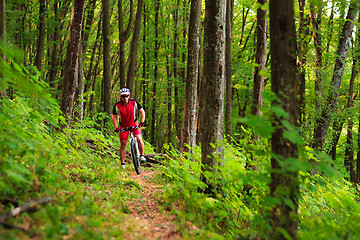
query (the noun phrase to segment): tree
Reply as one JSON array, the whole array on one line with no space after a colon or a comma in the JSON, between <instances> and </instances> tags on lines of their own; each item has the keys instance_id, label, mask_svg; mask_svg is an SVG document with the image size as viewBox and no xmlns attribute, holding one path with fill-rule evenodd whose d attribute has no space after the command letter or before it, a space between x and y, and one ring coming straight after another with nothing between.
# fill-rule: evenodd
<instances>
[{"instance_id":1,"label":"tree","mask_svg":"<svg viewBox=\"0 0 360 240\"><path fill-rule=\"evenodd\" d=\"M111 33L110 16L110 1L108 0L102 0L103 16L103 23L102 27L103 39L103 62L104 66L103 75L103 88L104 112L111 114L111 109L112 105L111 98L111 48L110 37Z\"/></svg>"},{"instance_id":2,"label":"tree","mask_svg":"<svg viewBox=\"0 0 360 240\"><path fill-rule=\"evenodd\" d=\"M348 123L347 130L347 138L345 151L345 155L344 164L346 168L346 169L350 174L350 181L355 182L356 177L354 165L353 137L352 132L353 134L353 121L351 111L353 106L354 98L353 94L354 88L354 82L358 71L357 67L358 63L357 64L358 59L355 59L358 57L354 57L352 71L349 86L347 106Z\"/></svg>"},{"instance_id":3,"label":"tree","mask_svg":"<svg viewBox=\"0 0 360 240\"><path fill-rule=\"evenodd\" d=\"M81 35L83 20L85 4L85 0L74 0L70 25L68 41L67 51L66 55L64 77L63 82L63 88L61 100L60 108L66 117L68 125L72 117L75 93L77 88L79 66L78 59L79 53L79 49L81 42Z\"/></svg>"},{"instance_id":4,"label":"tree","mask_svg":"<svg viewBox=\"0 0 360 240\"><path fill-rule=\"evenodd\" d=\"M315 107L316 111L321 111L321 104L322 94L321 90L322 80L322 55L323 55L321 35L321 26L323 6L324 2L321 0L315 5L314 2L311 2L310 7L310 19L313 29L313 34L315 50L315 63L316 67L315 72L315 95L316 95L314 100L315 102Z\"/></svg>"},{"instance_id":5,"label":"tree","mask_svg":"<svg viewBox=\"0 0 360 240\"><path fill-rule=\"evenodd\" d=\"M226 80L226 94L225 117L225 133L228 141L231 142L232 128L232 116L233 100L233 96L232 91L233 93L232 78L232 65L231 54L232 40L233 16L233 12L234 0L227 0L226 13L226 39L225 58Z\"/></svg>"},{"instance_id":6,"label":"tree","mask_svg":"<svg viewBox=\"0 0 360 240\"><path fill-rule=\"evenodd\" d=\"M155 145L155 133L156 113L156 93L157 87L156 89L158 78L158 65L159 65L158 61L158 57L160 45L158 38L159 34L159 20L160 2L159 0L155 0L155 20L154 18L155 24L155 39L154 46L155 44L154 53L154 57L155 61L154 66L154 79L152 95L152 100L153 102L151 114L152 119L151 120L151 143Z\"/></svg>"},{"instance_id":7,"label":"tree","mask_svg":"<svg viewBox=\"0 0 360 240\"><path fill-rule=\"evenodd\" d=\"M131 28L133 20L133 0L130 0L129 15L129 19L128 24L126 28L124 26L124 17L125 15L123 9L123 0L118 0L118 4L119 26L119 59L120 57L119 64L120 86L120 88L126 87L126 76L125 72L126 67L125 54L125 45L130 35Z\"/></svg>"},{"instance_id":8,"label":"tree","mask_svg":"<svg viewBox=\"0 0 360 240\"><path fill-rule=\"evenodd\" d=\"M270 189L270 196L275 199L275 203L272 208L272 235L269 239L286 239L282 232L285 230L291 239L296 239L298 222L297 217L299 190L297 170L292 171L286 167L285 161L296 161L297 153L297 145L283 135L287 125L295 128L297 121L297 90L298 84L296 76L296 35L294 13L294 1L272 0L269 3L270 19L270 48L272 61L271 64L271 88L276 98L272 103L272 109L282 109L287 114L281 114L274 110L272 125L275 130L272 134L271 141L273 155L271 159L271 168L272 166Z\"/></svg>"},{"instance_id":9,"label":"tree","mask_svg":"<svg viewBox=\"0 0 360 240\"><path fill-rule=\"evenodd\" d=\"M224 93L225 83L225 22L226 0L206 0L205 5L204 34L203 71L203 75L200 104L201 108L200 124L201 140L202 168L203 172L210 171L216 175L216 166L220 164L223 158L224 151L223 140ZM202 180L207 186L204 193L214 194L216 187L203 174Z\"/></svg>"},{"instance_id":10,"label":"tree","mask_svg":"<svg viewBox=\"0 0 360 240\"><path fill-rule=\"evenodd\" d=\"M45 10L46 6L45 4L45 0L40 0L39 3L40 4L39 11L39 33L37 43L37 53L35 59L35 66L39 69L37 70L42 71L42 65L44 48L45 34L45 14L46 14Z\"/></svg>"},{"instance_id":11,"label":"tree","mask_svg":"<svg viewBox=\"0 0 360 240\"><path fill-rule=\"evenodd\" d=\"M353 127L354 123L352 111L354 104L355 97L354 92L354 85L355 79L359 72L360 56L360 29L357 28L356 36L356 40L354 41L353 54L353 63L349 87L347 104L348 114L347 138L344 163L346 169L350 174L350 181L355 183L359 183L359 176L357 173L360 169L354 170L360 166L358 165L360 160L358 155L357 162L357 166L355 166L354 153ZM360 23L360 18L358 18L358 23Z\"/></svg>"},{"instance_id":12,"label":"tree","mask_svg":"<svg viewBox=\"0 0 360 240\"><path fill-rule=\"evenodd\" d=\"M327 97L325 105L321 112L321 116L316 119L315 128L312 143L313 148L318 151L322 151L328 129L330 125L332 114L334 112L339 94L339 91L349 50L350 44L351 35L353 31L354 23L358 15L359 7L356 2L351 2L348 12L347 16L346 21L343 27L338 44L337 55L332 78L330 85L329 93Z\"/></svg>"},{"instance_id":13,"label":"tree","mask_svg":"<svg viewBox=\"0 0 360 240\"><path fill-rule=\"evenodd\" d=\"M265 17L268 11L262 9L267 2L267 0L258 0L259 6L257 10L257 26L256 30L257 36L256 46L255 63L256 64L254 73L253 90L252 99L251 114L261 116L261 109L263 102L262 95L264 88L265 82L263 72L266 68L267 46L267 21Z\"/></svg>"},{"instance_id":14,"label":"tree","mask_svg":"<svg viewBox=\"0 0 360 240\"><path fill-rule=\"evenodd\" d=\"M183 123L182 146L182 152L190 152L192 147L194 147L196 143L196 130L197 102L198 81L199 71L200 48L201 30L201 16L202 0L191 0L191 6L189 27L188 48L188 52L187 71L186 80L185 99L184 106Z\"/></svg>"},{"instance_id":15,"label":"tree","mask_svg":"<svg viewBox=\"0 0 360 240\"><path fill-rule=\"evenodd\" d=\"M131 43L130 56L130 60L128 73L127 78L127 86L131 91L133 90L135 71L136 73L137 59L137 54L138 50L139 40L141 25L142 16L143 4L143 0L138 0L137 12L136 14L134 30L133 34L133 38Z\"/></svg>"},{"instance_id":16,"label":"tree","mask_svg":"<svg viewBox=\"0 0 360 240\"><path fill-rule=\"evenodd\" d=\"M6 39L6 0L0 0L0 40L3 41Z\"/></svg>"},{"instance_id":17,"label":"tree","mask_svg":"<svg viewBox=\"0 0 360 240\"><path fill-rule=\"evenodd\" d=\"M179 106L179 96L178 79L181 79L179 72L178 66L179 56L178 51L179 53L179 36L180 16L180 12L181 4L180 6L181 1L177 0L177 4L174 10L174 34L173 55L173 75L175 80L174 89L174 102L175 108L174 119L176 132L177 148L181 149L182 130L181 125L181 118L179 113L180 111L181 106Z\"/></svg>"},{"instance_id":18,"label":"tree","mask_svg":"<svg viewBox=\"0 0 360 240\"><path fill-rule=\"evenodd\" d=\"M306 62L306 55L308 51L309 47L310 37L308 37L310 33L309 22L309 17L305 13L305 0L299 0L299 12L300 16L298 32L298 59L297 63L299 70L298 76L299 86L299 121L301 125L304 121L305 115L305 100L306 80L306 68L305 70Z\"/></svg>"},{"instance_id":19,"label":"tree","mask_svg":"<svg viewBox=\"0 0 360 240\"><path fill-rule=\"evenodd\" d=\"M0 44L2 45L6 40L6 0L0 0ZM1 54L0 52L0 58L3 60L7 59L6 58L5 54ZM6 95L6 93L0 93L0 98L1 96L2 95ZM0 73L0 78L3 78L2 73Z\"/></svg>"}]
</instances>

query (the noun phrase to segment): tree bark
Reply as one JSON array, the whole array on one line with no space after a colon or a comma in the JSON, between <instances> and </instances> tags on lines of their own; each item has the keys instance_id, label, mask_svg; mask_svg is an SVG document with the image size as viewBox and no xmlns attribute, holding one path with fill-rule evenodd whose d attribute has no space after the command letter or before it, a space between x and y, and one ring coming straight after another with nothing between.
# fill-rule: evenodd
<instances>
[{"instance_id":1,"label":"tree bark","mask_svg":"<svg viewBox=\"0 0 360 240\"><path fill-rule=\"evenodd\" d=\"M158 54L160 46L158 39L159 23L159 22L160 0L155 0L155 20L154 18L155 24L155 39L154 43L155 47L154 52L154 57L155 61L154 66L154 79L152 95L152 103L153 101L151 116L152 114L151 125L151 144L155 146L155 133L156 113L156 89L158 78Z\"/></svg>"},{"instance_id":2,"label":"tree bark","mask_svg":"<svg viewBox=\"0 0 360 240\"><path fill-rule=\"evenodd\" d=\"M339 118L334 121L333 120L332 135L333 133L331 144L330 146L331 148L328 154L329 154L334 161L336 160L337 154L337 145L339 141L343 126L343 125L345 121L344 116L340 116L340 118Z\"/></svg>"},{"instance_id":3,"label":"tree bark","mask_svg":"<svg viewBox=\"0 0 360 240\"><path fill-rule=\"evenodd\" d=\"M83 63L84 65L83 58L83 46L84 45L80 44L79 49L79 56L78 60L79 64L78 85L78 87L76 95L76 106L75 117L76 121L81 122L82 122L84 115L84 100L83 102L84 96L84 68Z\"/></svg>"},{"instance_id":4,"label":"tree bark","mask_svg":"<svg viewBox=\"0 0 360 240\"><path fill-rule=\"evenodd\" d=\"M45 0L39 0L39 5L40 3L39 10L39 26L38 24L39 33L37 41L37 53L35 59L34 65L35 65L41 73L42 69L42 64L44 48L45 36L45 8L46 8L45 4Z\"/></svg>"},{"instance_id":5,"label":"tree bark","mask_svg":"<svg viewBox=\"0 0 360 240\"><path fill-rule=\"evenodd\" d=\"M149 78L147 57L148 49L145 47L143 47L142 61L143 61L142 81L142 104L144 108L145 109L146 109L147 103L146 93L148 90L149 82L145 80ZM146 44L147 42L147 38L146 38L148 30L148 25L147 11L147 7L145 3L144 6L143 13L144 11L143 18L144 18L143 23L143 35L142 40L143 38L143 43ZM147 135L147 131L144 131L143 135L144 137L144 139Z\"/></svg>"},{"instance_id":6,"label":"tree bark","mask_svg":"<svg viewBox=\"0 0 360 240\"><path fill-rule=\"evenodd\" d=\"M315 127L312 144L313 148L318 151L322 151L325 139L331 120L332 113L334 112L337 102L340 87L344 71L345 65L348 55L350 45L351 35L353 31L354 23L358 15L359 9L355 2L350 4L350 7L348 11L347 19L343 27L342 33L341 33L338 45L337 56L334 68L333 75L330 85L329 93L324 107L321 112L321 116L316 120Z\"/></svg>"},{"instance_id":7,"label":"tree bark","mask_svg":"<svg viewBox=\"0 0 360 240\"><path fill-rule=\"evenodd\" d=\"M59 24L58 7L58 3L56 2L54 2L54 21L56 25L55 26L54 32L52 38L53 42L52 49L50 67L49 80L50 86L51 88L55 88L55 78L57 73L58 57L58 48L59 30Z\"/></svg>"},{"instance_id":8,"label":"tree bark","mask_svg":"<svg viewBox=\"0 0 360 240\"><path fill-rule=\"evenodd\" d=\"M180 0L177 0L177 6L175 10L174 11L174 35L173 56L173 69L175 82L174 87L174 102L175 108L174 117L176 133L176 134L177 147L180 151L181 147L180 148L182 136L181 120L179 112L180 112L179 99L179 94L177 81L179 81L178 60L179 62L178 46L179 38L180 12L179 10L181 6L180 4Z\"/></svg>"},{"instance_id":9,"label":"tree bark","mask_svg":"<svg viewBox=\"0 0 360 240\"><path fill-rule=\"evenodd\" d=\"M172 84L170 66L169 56L167 53L166 57L166 61L167 77L167 83L168 81L167 90L167 112L168 110L167 117L167 138L168 144L172 145L172 126L173 122L172 117Z\"/></svg>"},{"instance_id":10,"label":"tree bark","mask_svg":"<svg viewBox=\"0 0 360 240\"><path fill-rule=\"evenodd\" d=\"M0 44L3 44L1 43L2 41L5 42L6 40L6 0L0 0ZM5 54L0 53L0 58L5 61L6 57L6 54L4 53ZM6 96L6 90L3 91L5 92L0 92L0 98ZM1 70L0 73L0 78L2 78L4 73Z\"/></svg>"},{"instance_id":11,"label":"tree bark","mask_svg":"<svg viewBox=\"0 0 360 240\"><path fill-rule=\"evenodd\" d=\"M110 116L112 108L111 95L111 45L110 40L111 36L110 21L110 1L108 0L102 0L103 16L102 35L103 33L103 77L104 75L103 82L103 88L104 112L108 113Z\"/></svg>"},{"instance_id":12,"label":"tree bark","mask_svg":"<svg viewBox=\"0 0 360 240\"><path fill-rule=\"evenodd\" d=\"M298 58L297 65L299 69L298 77L299 85L299 107L298 105L299 111L299 123L302 124L305 118L305 109L306 105L305 104L306 74L305 66L306 64L306 55L308 51L309 47L310 37L308 41L307 39L310 33L309 22L309 17L306 15L305 17L305 0L299 0L299 7L300 17L298 33Z\"/></svg>"},{"instance_id":13,"label":"tree bark","mask_svg":"<svg viewBox=\"0 0 360 240\"><path fill-rule=\"evenodd\" d=\"M322 94L321 90L322 86L322 51L321 28L322 14L323 6L323 2L322 0L316 4L318 4L319 5L315 5L312 1L310 7L310 19L313 29L313 34L315 50L315 96L314 100L315 104L315 110L319 112L321 111Z\"/></svg>"},{"instance_id":14,"label":"tree bark","mask_svg":"<svg viewBox=\"0 0 360 240\"><path fill-rule=\"evenodd\" d=\"M6 0L0 0L0 39L1 41L5 41L6 39Z\"/></svg>"},{"instance_id":15,"label":"tree bark","mask_svg":"<svg viewBox=\"0 0 360 240\"><path fill-rule=\"evenodd\" d=\"M60 108L65 115L68 125L72 118L74 99L75 94L77 87L79 66L78 62L79 50L81 35L84 14L85 0L74 0L72 15L69 32L67 52L66 56L64 76L64 81Z\"/></svg>"},{"instance_id":16,"label":"tree bark","mask_svg":"<svg viewBox=\"0 0 360 240\"><path fill-rule=\"evenodd\" d=\"M100 52L101 47L102 47L100 38L101 34L101 21L102 23L101 17L98 23L97 32L97 33L94 45L92 49L92 52L90 60L90 64L86 73L86 77L85 77L87 80L85 86L84 92L87 92L90 87L92 91L94 91L94 87L96 80L96 73L98 68L99 62L99 58L96 58L96 60L94 60L96 56L96 50ZM89 102L89 107L87 113L91 113L92 111L92 106L94 94L92 94L91 96L90 94L90 99L84 103L84 109L86 109L86 103ZM93 67L94 62L95 62L95 66ZM90 79L94 78L93 79L93 80Z\"/></svg>"},{"instance_id":17,"label":"tree bark","mask_svg":"<svg viewBox=\"0 0 360 240\"><path fill-rule=\"evenodd\" d=\"M356 179L356 175L354 165L354 154L353 135L352 137L353 129L353 125L352 114L350 113L352 108L353 108L354 96L353 97L354 83L355 79L358 72L357 67L357 63L356 59L354 59L350 81L348 95L347 109L348 115L347 113L348 118L347 135L347 139L346 143L345 152L344 165L346 169L350 174L350 181L355 183Z\"/></svg>"},{"instance_id":18,"label":"tree bark","mask_svg":"<svg viewBox=\"0 0 360 240\"><path fill-rule=\"evenodd\" d=\"M119 64L120 84L120 88L126 87L126 73L125 75L126 70L125 45L129 37L131 28L132 27L133 17L133 0L130 0L129 15L129 19L128 24L126 28L124 26L124 15L123 6L122 4L123 0L118 0L118 5L119 25L119 51L120 59Z\"/></svg>"},{"instance_id":19,"label":"tree bark","mask_svg":"<svg viewBox=\"0 0 360 240\"><path fill-rule=\"evenodd\" d=\"M143 4L143 0L138 0L137 12L136 14L135 23L132 42L131 41L130 57L129 68L127 78L127 87L131 90L129 91L133 91L134 79L135 74L137 65L137 57L139 41L142 17Z\"/></svg>"},{"instance_id":20,"label":"tree bark","mask_svg":"<svg viewBox=\"0 0 360 240\"><path fill-rule=\"evenodd\" d=\"M271 159L271 168L272 166L270 189L270 196L278 201L272 208L272 231L270 239L286 239L282 232L285 230L291 239L297 239L298 218L297 217L299 192L298 174L298 170L291 170L286 167L285 161L297 161L297 146L283 135L286 128L283 122L287 121L291 126L296 127L297 121L297 110L298 84L296 76L296 36L294 12L294 1L269 0L270 22L270 48L272 61L271 64L271 88L276 97L272 103L272 107L277 108L282 108L288 115L288 117L280 116L274 113L272 124L275 130L272 135L271 141L273 156Z\"/></svg>"},{"instance_id":21,"label":"tree bark","mask_svg":"<svg viewBox=\"0 0 360 240\"><path fill-rule=\"evenodd\" d=\"M87 50L89 37L90 35L91 28L94 22L94 16L96 5L97 0L90 0L90 1L87 8L88 10L86 18L86 22L84 27L85 31L82 35L82 40L83 50L84 54Z\"/></svg>"},{"instance_id":22,"label":"tree bark","mask_svg":"<svg viewBox=\"0 0 360 240\"><path fill-rule=\"evenodd\" d=\"M268 11L262 9L263 5L267 4L267 0L258 0L259 6L257 10L257 30L256 28L257 35L256 48L255 61L256 67L255 65L253 88L252 101L251 114L260 116L262 115L261 108L263 103L262 94L264 90L265 82L264 77L261 72L266 69L267 47L267 21L265 17Z\"/></svg>"},{"instance_id":23,"label":"tree bark","mask_svg":"<svg viewBox=\"0 0 360 240\"><path fill-rule=\"evenodd\" d=\"M226 38L225 43L226 45L225 50L225 54L226 88L226 95L225 118L225 134L228 142L232 142L232 119L233 97L232 74L232 63L231 58L232 40L233 16L233 12L234 0L227 0L226 13Z\"/></svg>"},{"instance_id":24,"label":"tree bark","mask_svg":"<svg viewBox=\"0 0 360 240\"><path fill-rule=\"evenodd\" d=\"M189 25L188 50L187 71L186 80L185 99L184 106L183 123L182 146L182 152L191 152L191 148L193 148L196 144L196 129L197 103L198 80L199 74L199 59L201 58L200 54L201 22L201 16L202 0L192 0L191 5Z\"/></svg>"},{"instance_id":25,"label":"tree bark","mask_svg":"<svg viewBox=\"0 0 360 240\"><path fill-rule=\"evenodd\" d=\"M359 183L358 170L355 169L354 152L354 146L352 132L353 134L353 115L349 114L350 116L348 119L348 131L346 148L345 153L345 166L350 172L350 181L354 183ZM351 77L350 82L349 90L347 107L349 108L349 112L352 113L351 109L353 108L355 97L354 92L353 94L354 88L355 76L359 74L360 54L360 30L358 27L356 34L356 40L354 44L353 64ZM360 18L358 18L358 23L360 23ZM356 162L360 162L359 157ZM357 163L356 169L360 165Z\"/></svg>"},{"instance_id":26,"label":"tree bark","mask_svg":"<svg viewBox=\"0 0 360 240\"><path fill-rule=\"evenodd\" d=\"M216 166L222 164L224 151L223 140L224 104L225 72L225 30L226 0L205 0L205 7L204 32L203 71L203 82L201 92L201 111L200 122L202 162L202 168L203 172L212 171L217 179ZM217 187L204 175L202 175L202 181L207 185L205 192L213 195Z\"/></svg>"}]
</instances>

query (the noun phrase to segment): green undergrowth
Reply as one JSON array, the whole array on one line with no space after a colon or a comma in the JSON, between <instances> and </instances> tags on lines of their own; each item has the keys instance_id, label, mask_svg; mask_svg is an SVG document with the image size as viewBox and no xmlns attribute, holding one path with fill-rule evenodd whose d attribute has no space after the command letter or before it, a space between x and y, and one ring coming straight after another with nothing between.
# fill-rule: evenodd
<instances>
[{"instance_id":1,"label":"green undergrowth","mask_svg":"<svg viewBox=\"0 0 360 240\"><path fill-rule=\"evenodd\" d=\"M137 187L128 176L128 172L121 169L118 152L119 148L119 142L115 133L108 135L96 129L96 123L89 120L80 125L74 124L72 128L58 129L58 121L62 120L53 116L60 116L56 105L45 108L40 105L34 107L30 98L25 96L15 95L13 99L5 98L1 100L0 115L0 125L1 137L0 149L2 153L0 165L0 214L3 214L29 201L48 197L52 199L49 203L38 205L33 209L22 213L14 218L8 218L4 221L9 228L0 225L0 239L28 239L35 237L42 239L99 239L122 238L123 234L122 224L127 217L125 213L129 213L126 202L136 196Z\"/></svg>"},{"instance_id":2,"label":"green undergrowth","mask_svg":"<svg viewBox=\"0 0 360 240\"><path fill-rule=\"evenodd\" d=\"M270 160L265 142L263 147L256 147L243 144L247 149L237 146L227 144L225 149L224 164L218 169L216 177L211 173L202 173L200 152L198 148L193 149L193 153L185 158L174 150L169 150L169 155L173 156L162 169L161 177L166 185L163 194L164 206L177 216L178 223L183 234L189 239L267 239L270 235L271 209L274 199L268 198L270 178L268 173ZM334 168L329 167L330 163L319 166L319 174L313 176L307 171L299 171L300 185L300 195L298 214L299 225L298 234L299 239L359 239L360 235L359 221L360 217L360 207L355 189ZM214 185L220 187L214 197L201 192L205 186L201 179L201 174L207 174L207 177L212 179ZM257 156L257 171L248 171L245 167L247 157ZM311 158L312 156L307 150L300 154L302 158ZM189 229L189 225L196 226Z\"/></svg>"},{"instance_id":3,"label":"green undergrowth","mask_svg":"<svg viewBox=\"0 0 360 240\"><path fill-rule=\"evenodd\" d=\"M39 78L40 74L35 70L17 63L17 51L9 51L7 62L0 59L0 75L4 76L0 82L0 150L0 216L2 220L0 224L0 239L106 239L117 238L121 239L124 235L123 223L128 217L129 210L126 205L127 201L135 197L139 187L129 178L129 170L124 171L120 168L119 149L119 141L115 132L109 130L108 126L99 123L97 115L80 123L73 122L71 127L62 129L60 125L65 123L58 104L51 96L48 85ZM10 211L31 201L48 198L52 198L48 203L40 204L13 217L5 217ZM146 142L146 150L149 154L152 150L151 147ZM110 124L111 118L102 116Z\"/></svg>"}]
</instances>

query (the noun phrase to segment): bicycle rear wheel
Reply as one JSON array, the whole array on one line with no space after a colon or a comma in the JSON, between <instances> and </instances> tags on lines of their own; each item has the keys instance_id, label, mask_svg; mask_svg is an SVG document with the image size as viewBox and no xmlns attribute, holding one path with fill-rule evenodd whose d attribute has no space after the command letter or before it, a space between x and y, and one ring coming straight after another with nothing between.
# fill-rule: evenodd
<instances>
[{"instance_id":1,"label":"bicycle rear wheel","mask_svg":"<svg viewBox=\"0 0 360 240\"><path fill-rule=\"evenodd\" d=\"M137 174L141 174L140 161L139 152L137 144L135 141L131 141L130 145L131 151L131 155L133 162L135 170Z\"/></svg>"}]
</instances>

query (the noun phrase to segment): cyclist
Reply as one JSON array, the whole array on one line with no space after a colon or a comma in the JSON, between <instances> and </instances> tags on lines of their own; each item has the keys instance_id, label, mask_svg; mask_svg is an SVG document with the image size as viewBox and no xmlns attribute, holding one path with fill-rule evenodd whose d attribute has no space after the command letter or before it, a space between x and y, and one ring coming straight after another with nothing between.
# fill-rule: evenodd
<instances>
[{"instance_id":1,"label":"cyclist","mask_svg":"<svg viewBox=\"0 0 360 240\"><path fill-rule=\"evenodd\" d=\"M120 149L120 156L122 168L125 168L126 147L130 130L124 132L120 132L121 129L134 126L138 126L142 127L145 123L145 113L144 109L136 100L130 99L130 90L127 88L122 88L120 91L120 101L115 104L113 108L112 118L112 122L116 132L119 132L119 136L121 144ZM140 128L133 130L133 133L137 140L140 154L140 158L141 162L145 163L146 159L144 156L144 144ZM136 117L138 111L140 115L140 123L139 125ZM119 126L117 119L119 116Z\"/></svg>"}]
</instances>

